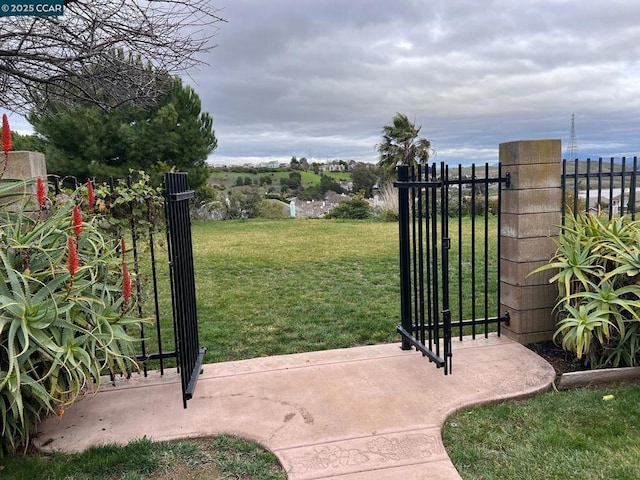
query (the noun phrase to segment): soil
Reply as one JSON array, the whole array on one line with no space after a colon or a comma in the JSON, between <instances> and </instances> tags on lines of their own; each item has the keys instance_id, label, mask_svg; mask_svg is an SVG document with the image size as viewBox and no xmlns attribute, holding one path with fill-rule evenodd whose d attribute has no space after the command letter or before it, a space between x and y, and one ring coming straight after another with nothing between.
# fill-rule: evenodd
<instances>
[{"instance_id":1,"label":"soil","mask_svg":"<svg viewBox=\"0 0 640 480\"><path fill-rule=\"evenodd\" d=\"M551 341L532 344L528 344L527 347L543 358L555 368L557 376L563 373L590 370L589 366L579 359L572 353L564 351L562 348Z\"/></svg>"}]
</instances>

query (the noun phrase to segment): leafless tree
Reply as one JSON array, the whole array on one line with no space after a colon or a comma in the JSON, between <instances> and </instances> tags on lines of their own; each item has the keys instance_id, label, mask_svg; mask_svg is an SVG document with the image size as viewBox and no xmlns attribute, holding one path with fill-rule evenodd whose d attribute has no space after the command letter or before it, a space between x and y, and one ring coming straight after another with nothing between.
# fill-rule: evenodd
<instances>
[{"instance_id":1,"label":"leafless tree","mask_svg":"<svg viewBox=\"0 0 640 480\"><path fill-rule=\"evenodd\" d=\"M162 94L162 78L187 72L192 67L204 63L200 55L213 48L211 41L223 19L218 16L219 10L210 6L208 0L120 0L114 1L66 0L62 16L35 17L27 16L0 18L0 105L18 113L24 113L45 101L72 103L82 102L97 105L107 110L128 102L149 103Z\"/></svg>"}]
</instances>

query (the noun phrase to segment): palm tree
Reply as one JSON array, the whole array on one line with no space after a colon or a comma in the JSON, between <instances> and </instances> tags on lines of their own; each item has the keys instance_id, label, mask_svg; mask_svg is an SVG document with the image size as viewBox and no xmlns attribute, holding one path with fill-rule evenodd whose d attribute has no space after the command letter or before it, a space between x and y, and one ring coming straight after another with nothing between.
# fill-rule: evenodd
<instances>
[{"instance_id":1,"label":"palm tree","mask_svg":"<svg viewBox=\"0 0 640 480\"><path fill-rule=\"evenodd\" d=\"M393 117L392 124L384 126L382 130L383 142L375 147L381 156L378 165L384 168L389 178L395 177L396 172L396 167L401 164L410 165L426 165L432 152L430 140L422 138L418 138L421 126L417 127L409 120L405 114L398 113Z\"/></svg>"}]
</instances>

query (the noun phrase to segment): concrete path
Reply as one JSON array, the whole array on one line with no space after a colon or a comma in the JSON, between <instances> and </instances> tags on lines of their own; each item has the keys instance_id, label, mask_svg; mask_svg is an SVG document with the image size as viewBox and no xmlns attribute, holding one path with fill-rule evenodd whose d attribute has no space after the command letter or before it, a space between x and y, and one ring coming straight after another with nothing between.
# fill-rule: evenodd
<instances>
[{"instance_id":1,"label":"concrete path","mask_svg":"<svg viewBox=\"0 0 640 480\"><path fill-rule=\"evenodd\" d=\"M276 454L286 470L289 480L304 480L333 478L343 480L447 480L460 478L443 447L440 432L446 417L462 407L503 399L530 395L550 387L554 379L554 370L548 363L524 347L504 337L491 336L487 339L453 341L453 375L446 376L419 353L401 350L398 343L246 360L206 365L187 409L182 408L179 376L174 374L134 378L114 386L107 385L96 395L85 399L67 410L62 418L53 418L43 424L36 445L46 449L77 451L92 445L107 443L123 443L146 436L157 441L228 433L256 441Z\"/></svg>"}]
</instances>

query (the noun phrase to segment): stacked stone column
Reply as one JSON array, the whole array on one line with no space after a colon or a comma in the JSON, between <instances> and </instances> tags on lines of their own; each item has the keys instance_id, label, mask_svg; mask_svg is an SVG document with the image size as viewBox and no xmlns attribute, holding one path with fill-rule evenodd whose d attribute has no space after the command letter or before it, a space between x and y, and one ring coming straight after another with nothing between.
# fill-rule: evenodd
<instances>
[{"instance_id":1,"label":"stacked stone column","mask_svg":"<svg viewBox=\"0 0 640 480\"><path fill-rule=\"evenodd\" d=\"M45 182L47 179L47 174L46 163L44 154L38 152L22 151L10 151L8 155L7 167L0 181L5 180L26 180L41 177ZM36 196L36 191L37 187L35 181L24 189L17 188L16 192L18 195L31 194L29 204L24 207L24 211L38 211L38 206ZM17 204L9 204L21 197L9 197L0 200L0 205L9 210L14 210L21 207ZM0 172L4 163L4 154L0 151ZM6 207L7 202L10 206Z\"/></svg>"},{"instance_id":2,"label":"stacked stone column","mask_svg":"<svg viewBox=\"0 0 640 480\"><path fill-rule=\"evenodd\" d=\"M550 339L555 331L555 319L553 310L557 297L556 285L548 283L553 271L529 275L532 270L549 262L555 251L556 245L553 240L558 237L562 209L561 176L561 140L529 140L503 143L499 147L499 156L503 174L510 174L510 185L503 189L501 211L500 244L501 279L501 312L509 312L510 324L503 327L503 334L523 344L532 343Z\"/></svg>"}]
</instances>

